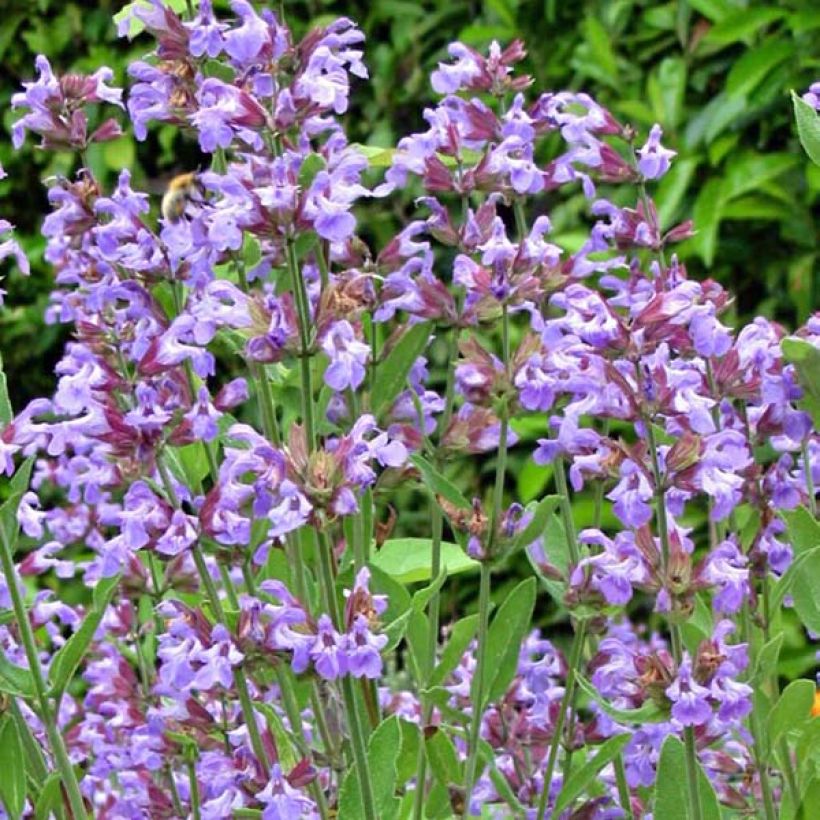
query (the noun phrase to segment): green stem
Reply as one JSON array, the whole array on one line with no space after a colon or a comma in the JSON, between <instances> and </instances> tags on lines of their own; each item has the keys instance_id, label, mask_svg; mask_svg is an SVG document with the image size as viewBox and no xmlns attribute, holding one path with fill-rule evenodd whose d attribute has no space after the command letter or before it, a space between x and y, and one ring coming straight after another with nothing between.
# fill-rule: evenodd
<instances>
[{"instance_id":1,"label":"green stem","mask_svg":"<svg viewBox=\"0 0 820 820\"><path fill-rule=\"evenodd\" d=\"M201 815L200 810L200 801L199 786L196 773L195 761L191 760L186 761L189 777L189 787L191 815L194 820L200 820Z\"/></svg>"},{"instance_id":2,"label":"green stem","mask_svg":"<svg viewBox=\"0 0 820 820\"><path fill-rule=\"evenodd\" d=\"M445 407L438 428L440 438L446 430L453 413L455 393L454 388L454 363L457 355L458 347L458 328L453 328L450 334L447 363L447 375L445 391ZM443 534L443 512L433 496L431 502L431 535L432 539L431 552L431 579L436 579L441 572L441 545ZM440 624L440 595L438 591L429 599L427 611L428 623L428 638L427 653L428 669L432 671L435 666ZM421 820L424 811L426 785L427 761L424 744L420 744L417 761L416 788L413 811L413 820ZM427 726L432 716L434 705L431 699L423 697L422 716L422 728ZM420 402L411 388L419 419L419 429L424 432L424 419ZM434 459L437 468L441 468L441 458Z\"/></svg>"},{"instance_id":3,"label":"green stem","mask_svg":"<svg viewBox=\"0 0 820 820\"><path fill-rule=\"evenodd\" d=\"M242 667L238 666L234 668L234 681L253 750L266 775L270 772L270 764L258 726L250 695L246 676ZM217 621L222 624L226 624L225 614L216 588L208 570L201 548L197 542L192 549L192 556L201 580L204 584L210 605Z\"/></svg>"},{"instance_id":4,"label":"green stem","mask_svg":"<svg viewBox=\"0 0 820 820\"><path fill-rule=\"evenodd\" d=\"M309 352L310 348L310 318L309 299L304 279L300 271L294 243L289 237L286 243L286 254L298 316L300 343L300 358L302 397L302 412L309 452L316 449L316 441Z\"/></svg>"},{"instance_id":5,"label":"green stem","mask_svg":"<svg viewBox=\"0 0 820 820\"><path fill-rule=\"evenodd\" d=\"M13 559L13 548L9 541L5 526L0 526L0 560L11 598L15 618L23 644L39 708L40 718L45 727L48 740L53 756L69 801L70 808L75 820L84 820L87 816L83 798L60 731L50 705L48 693L40 662L34 635L23 600L18 587L18 581Z\"/></svg>"},{"instance_id":6,"label":"green stem","mask_svg":"<svg viewBox=\"0 0 820 820\"><path fill-rule=\"evenodd\" d=\"M624 765L623 757L622 753L618 753L613 763L614 767L619 798L619 801L624 812L626 820L633 820L634 816L632 810L631 798Z\"/></svg>"},{"instance_id":7,"label":"green stem","mask_svg":"<svg viewBox=\"0 0 820 820\"><path fill-rule=\"evenodd\" d=\"M478 749L483 708L487 637L489 621L491 569L489 561L483 560L481 566L479 601L479 618L477 638L478 645L476 666L474 672L471 695L472 710L468 749L468 757L466 771L464 807L464 818L469 815L472 793L477 775Z\"/></svg>"},{"instance_id":8,"label":"green stem","mask_svg":"<svg viewBox=\"0 0 820 820\"><path fill-rule=\"evenodd\" d=\"M811 464L809 456L807 439L802 442L802 451L805 481L808 496L809 508L812 516L817 517L817 512L815 490L811 468Z\"/></svg>"},{"instance_id":9,"label":"green stem","mask_svg":"<svg viewBox=\"0 0 820 820\"><path fill-rule=\"evenodd\" d=\"M544 820L551 785L567 712L571 705L575 687L575 678L580 662L581 655L586 636L586 621L579 621L576 627L571 648L564 693L560 704L559 711L551 740L537 815L537 820Z\"/></svg>"},{"instance_id":10,"label":"green stem","mask_svg":"<svg viewBox=\"0 0 820 820\"><path fill-rule=\"evenodd\" d=\"M645 416L644 423L652 466L657 519L661 548L664 584L666 583L671 550L670 546L668 522L665 501L664 479L660 469L654 432L649 418ZM702 820L703 815L698 782L698 762L693 727L687 726L684 731L686 780L693 820ZM681 664L683 652L683 643L679 624L669 623L673 657L677 665Z\"/></svg>"},{"instance_id":11,"label":"green stem","mask_svg":"<svg viewBox=\"0 0 820 820\"><path fill-rule=\"evenodd\" d=\"M350 676L344 675L341 680L346 713L356 771L360 786L363 813L366 820L376 820L375 803L370 775L365 738L364 723ZM318 555L321 583L325 606L336 628L340 630L343 626L336 592L333 572L330 540L326 531L323 529L318 531Z\"/></svg>"}]
</instances>

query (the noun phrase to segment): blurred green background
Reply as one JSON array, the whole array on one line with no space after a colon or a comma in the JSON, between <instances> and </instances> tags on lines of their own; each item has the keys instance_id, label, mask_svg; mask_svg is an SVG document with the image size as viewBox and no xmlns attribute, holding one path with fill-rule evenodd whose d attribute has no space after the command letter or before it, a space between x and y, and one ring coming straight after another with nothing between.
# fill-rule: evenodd
<instances>
[{"instance_id":1,"label":"blurred green background","mask_svg":"<svg viewBox=\"0 0 820 820\"><path fill-rule=\"evenodd\" d=\"M818 233L811 217L820 193L820 172L801 152L795 136L788 90L802 90L820 76L820 7L815 0L764 4L737 0L656 3L619 0L579 3L538 0L322 2L287 2L284 9L297 34L340 13L356 19L367 34L371 82L357 84L348 120L351 140L385 146L422 125L421 111L434 100L427 77L455 38L482 49L492 40L525 39L529 53L526 68L536 79L535 89L581 89L589 92L643 135L656 120L664 127L665 143L679 152L672 171L656 191L664 227L692 215L699 234L678 249L694 275L715 277L735 292L738 319L761 313L795 327L818 304ZM35 54L46 53L57 72L93 70L104 63L114 69L117 82L124 83L126 64L149 48L150 39L118 40L112 18L124 3L99 0L4 0L0 28L2 134L0 160L10 176L0 183L0 215L14 223L32 261L32 277L26 280L5 264L7 300L0 317L0 339L16 411L31 397L50 391L53 365L65 335L64 329L42 324L52 274L43 262L39 225L48 205L40 179L76 168L75 156L43 154L30 141L17 153L10 146L11 96L32 73ZM110 184L121 167L131 167L136 184L159 194L164 176L198 166L196 144L169 127L160 127L142 144L128 137L90 151L95 171ZM568 200L546 203L560 241L572 248L587 221L586 204L580 194ZM392 211L378 207L362 219L376 243L390 236L409 203L397 200Z\"/></svg>"}]
</instances>

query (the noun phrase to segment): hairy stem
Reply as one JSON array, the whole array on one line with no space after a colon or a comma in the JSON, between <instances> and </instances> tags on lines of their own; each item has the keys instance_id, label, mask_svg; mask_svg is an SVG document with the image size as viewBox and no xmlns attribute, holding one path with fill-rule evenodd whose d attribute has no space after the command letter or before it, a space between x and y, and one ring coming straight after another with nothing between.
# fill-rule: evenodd
<instances>
[{"instance_id":1,"label":"hairy stem","mask_svg":"<svg viewBox=\"0 0 820 820\"><path fill-rule=\"evenodd\" d=\"M559 709L550 744L537 815L537 820L544 820L551 784L557 761L558 750L560 745L567 711L571 708L575 687L575 679L586 637L586 621L580 621L576 626L571 647L564 693Z\"/></svg>"},{"instance_id":2,"label":"hairy stem","mask_svg":"<svg viewBox=\"0 0 820 820\"><path fill-rule=\"evenodd\" d=\"M466 771L466 789L464 803L464 817L469 816L472 793L477 776L478 748L483 710L484 682L486 659L486 649L489 619L491 567L487 560L481 563L479 602L479 618L477 638L478 652L471 692L472 711L469 738L468 757Z\"/></svg>"},{"instance_id":3,"label":"hairy stem","mask_svg":"<svg viewBox=\"0 0 820 820\"><path fill-rule=\"evenodd\" d=\"M13 547L9 541L5 526L0 526L0 562L11 598L15 618L23 644L35 692L41 720L46 730L47 738L75 820L84 820L87 816L82 794L65 746L61 732L56 723L56 716L52 710L33 632L24 601L19 590L18 581L13 559Z\"/></svg>"},{"instance_id":4,"label":"hairy stem","mask_svg":"<svg viewBox=\"0 0 820 820\"><path fill-rule=\"evenodd\" d=\"M357 776L360 787L363 814L366 820L376 820L376 810L369 769L365 739L364 719L361 713L350 676L344 675L341 681L346 714ZM337 630L341 630L343 625L334 583L330 540L325 530L320 530L318 534L319 542L318 546L320 577L325 606Z\"/></svg>"}]
</instances>

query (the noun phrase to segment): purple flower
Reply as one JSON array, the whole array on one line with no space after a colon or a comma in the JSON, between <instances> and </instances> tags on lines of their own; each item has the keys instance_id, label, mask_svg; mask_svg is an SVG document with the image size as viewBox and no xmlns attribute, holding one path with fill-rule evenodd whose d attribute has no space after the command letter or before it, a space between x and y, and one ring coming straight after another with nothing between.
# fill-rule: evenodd
<instances>
[{"instance_id":1,"label":"purple flower","mask_svg":"<svg viewBox=\"0 0 820 820\"><path fill-rule=\"evenodd\" d=\"M663 133L660 125L656 124L651 129L647 142L637 151L639 158L637 167L644 178L650 180L660 179L669 169L671 160L677 152L665 148L659 143Z\"/></svg>"},{"instance_id":2,"label":"purple flower","mask_svg":"<svg viewBox=\"0 0 820 820\"><path fill-rule=\"evenodd\" d=\"M374 635L370 630L367 618L360 613L355 619L352 628L346 637L347 672L354 677L379 678L382 671L382 663L380 651L386 644L388 639L386 635Z\"/></svg>"},{"instance_id":3,"label":"purple flower","mask_svg":"<svg viewBox=\"0 0 820 820\"><path fill-rule=\"evenodd\" d=\"M291 820L304 817L311 818L318 816L314 803L297 789L291 786L282 771L279 764L275 763L271 769L270 780L263 790L257 792L256 797L266 805L262 813L263 820Z\"/></svg>"},{"instance_id":4,"label":"purple flower","mask_svg":"<svg viewBox=\"0 0 820 820\"><path fill-rule=\"evenodd\" d=\"M672 715L682 726L697 726L706 724L711 720L713 711L708 699L710 695L710 690L698 684L692 677L691 661L687 655L682 662L675 680L665 691L667 696L672 702Z\"/></svg>"},{"instance_id":5,"label":"purple flower","mask_svg":"<svg viewBox=\"0 0 820 820\"><path fill-rule=\"evenodd\" d=\"M346 319L334 323L325 333L321 342L322 349L332 361L324 374L325 383L334 390L341 392L348 388L355 390L362 384L366 373L366 364L370 355L370 349L368 345L357 340L353 327Z\"/></svg>"},{"instance_id":6,"label":"purple flower","mask_svg":"<svg viewBox=\"0 0 820 820\"><path fill-rule=\"evenodd\" d=\"M716 612L731 614L738 612L750 593L748 559L739 549L733 538L719 543L709 554L702 573L702 580L718 588L713 598L713 607Z\"/></svg>"},{"instance_id":7,"label":"purple flower","mask_svg":"<svg viewBox=\"0 0 820 820\"><path fill-rule=\"evenodd\" d=\"M348 656L345 639L334 628L329 616L323 613L318 620L318 632L310 652L310 657L319 675L328 680L335 679L346 674L348 670Z\"/></svg>"},{"instance_id":8,"label":"purple flower","mask_svg":"<svg viewBox=\"0 0 820 820\"><path fill-rule=\"evenodd\" d=\"M745 481L738 473L744 471L752 462L744 436L740 432L733 430L725 430L713 434L704 438L705 447L697 467L695 478L695 484L701 491L712 497L715 502L710 517L716 521L726 518L742 498L741 489Z\"/></svg>"},{"instance_id":9,"label":"purple flower","mask_svg":"<svg viewBox=\"0 0 820 820\"><path fill-rule=\"evenodd\" d=\"M652 516L652 508L649 503L653 497L653 491L648 479L643 471L636 463L629 459L625 459L622 463L620 469L621 479L614 489L606 497L615 502L613 508L615 513L622 522L628 526L639 528L648 523Z\"/></svg>"},{"instance_id":10,"label":"purple flower","mask_svg":"<svg viewBox=\"0 0 820 820\"><path fill-rule=\"evenodd\" d=\"M263 49L271 44L270 32L268 26L262 18L258 16L251 4L245 0L232 0L231 7L241 20L240 26L229 31L224 36L224 49L238 67L246 67L254 63L260 56Z\"/></svg>"}]
</instances>

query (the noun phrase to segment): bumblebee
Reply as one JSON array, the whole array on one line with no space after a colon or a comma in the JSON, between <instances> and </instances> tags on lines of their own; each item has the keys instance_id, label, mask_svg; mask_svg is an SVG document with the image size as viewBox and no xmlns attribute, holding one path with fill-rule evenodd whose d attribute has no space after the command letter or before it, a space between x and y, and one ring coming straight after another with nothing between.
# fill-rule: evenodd
<instances>
[{"instance_id":1,"label":"bumblebee","mask_svg":"<svg viewBox=\"0 0 820 820\"><path fill-rule=\"evenodd\" d=\"M171 180L163 196L161 204L161 212L163 217L167 222L174 223L178 222L182 217L191 203L201 203L203 199L203 189L197 172L189 172L175 177Z\"/></svg>"}]
</instances>

